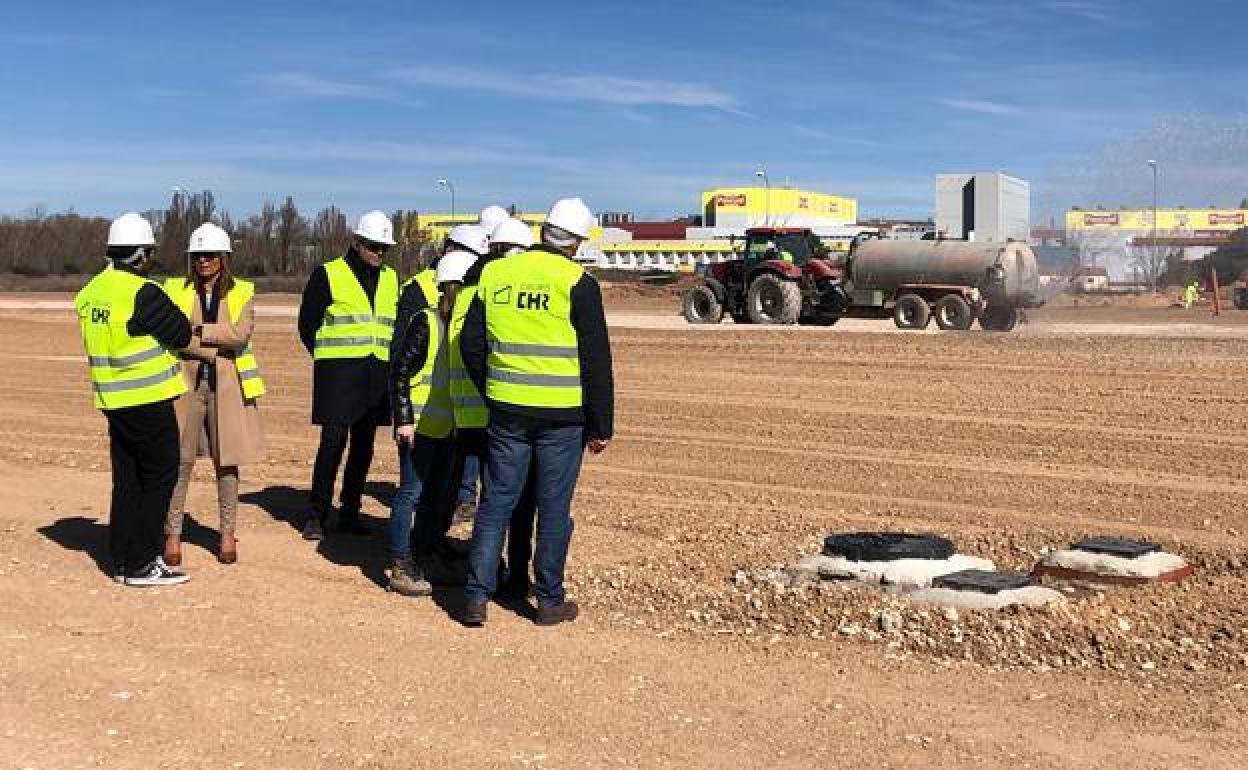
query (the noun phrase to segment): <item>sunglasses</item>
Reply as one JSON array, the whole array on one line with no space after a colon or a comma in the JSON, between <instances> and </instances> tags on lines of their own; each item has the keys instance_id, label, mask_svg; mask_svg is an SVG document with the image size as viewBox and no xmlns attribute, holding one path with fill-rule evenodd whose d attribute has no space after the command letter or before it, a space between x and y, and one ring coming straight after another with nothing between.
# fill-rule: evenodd
<instances>
[{"instance_id":1,"label":"sunglasses","mask_svg":"<svg viewBox=\"0 0 1248 770\"><path fill-rule=\"evenodd\" d=\"M212 261L221 259L221 254L212 252L200 252L189 255L192 261Z\"/></svg>"},{"instance_id":2,"label":"sunglasses","mask_svg":"<svg viewBox=\"0 0 1248 770\"><path fill-rule=\"evenodd\" d=\"M384 255L389 251L390 247L389 245L379 243L364 239L360 239L361 246L369 251L379 255Z\"/></svg>"}]
</instances>

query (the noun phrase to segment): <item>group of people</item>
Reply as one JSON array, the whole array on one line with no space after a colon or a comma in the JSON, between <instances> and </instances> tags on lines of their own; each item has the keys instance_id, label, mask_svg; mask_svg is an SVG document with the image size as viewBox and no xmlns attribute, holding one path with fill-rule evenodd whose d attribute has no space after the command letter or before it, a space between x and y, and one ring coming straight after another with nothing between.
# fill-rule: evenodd
<instances>
[{"instance_id":1,"label":"group of people","mask_svg":"<svg viewBox=\"0 0 1248 770\"><path fill-rule=\"evenodd\" d=\"M483 210L479 223L453 227L434 262L403 284L383 259L395 242L390 218L377 210L360 217L347 253L317 268L307 282L299 308L298 335L313 359L312 421L321 429L303 538L369 533L361 517L362 498L379 426L392 425L399 459L399 481L390 512L388 589L404 596L428 596L436 584L463 584L466 600L457 612L465 625L484 625L489 601L537 602L536 623L551 625L575 619L578 607L565 596L563 576L573 528L571 503L584 451L602 453L613 435L613 382L610 346L598 283L572 259L596 222L584 201L571 197L552 205L535 244L531 228L495 205ZM109 542L114 579L129 586L177 585L189 579L180 567L183 511L196 456L210 454L216 473L220 514L219 562L232 565L238 558L234 529L239 465L260 460L264 444L257 403L266 390L251 345L254 285L230 273L230 236L210 222L191 234L186 274L159 285L144 277L154 261L152 226L136 214L125 214L110 226L107 267L77 295L76 304L97 405L108 419L113 479ZM458 514L467 513L460 487L472 487L479 475L481 490L467 550L447 535ZM337 515L332 515L333 488L346 455Z\"/></svg>"}]
</instances>

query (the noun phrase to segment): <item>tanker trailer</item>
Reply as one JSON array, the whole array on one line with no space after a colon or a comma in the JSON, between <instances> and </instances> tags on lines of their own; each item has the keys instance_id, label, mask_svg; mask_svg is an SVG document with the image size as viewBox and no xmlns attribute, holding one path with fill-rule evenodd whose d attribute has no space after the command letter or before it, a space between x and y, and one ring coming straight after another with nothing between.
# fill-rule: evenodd
<instances>
[{"instance_id":1,"label":"tanker trailer","mask_svg":"<svg viewBox=\"0 0 1248 770\"><path fill-rule=\"evenodd\" d=\"M1018 322L1021 308L1040 307L1039 275L1033 251L1023 242L998 243L951 240L908 241L875 239L859 243L848 258L843 286L848 316L888 317L890 311L899 329L924 329L933 316L941 330L966 330L978 318L982 329L1009 332Z\"/></svg>"}]
</instances>

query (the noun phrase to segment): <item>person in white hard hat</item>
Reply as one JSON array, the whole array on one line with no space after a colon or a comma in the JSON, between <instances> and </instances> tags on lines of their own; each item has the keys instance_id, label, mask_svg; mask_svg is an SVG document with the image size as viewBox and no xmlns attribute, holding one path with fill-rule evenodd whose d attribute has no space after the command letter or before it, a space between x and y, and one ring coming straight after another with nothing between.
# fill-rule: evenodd
<instances>
[{"instance_id":1,"label":"person in white hard hat","mask_svg":"<svg viewBox=\"0 0 1248 770\"><path fill-rule=\"evenodd\" d=\"M217 480L220 540L217 558L223 565L237 562L235 530L240 465L263 461L264 445L258 402L266 390L250 340L254 326L254 284L233 275L230 266L231 236L215 223L205 223L192 232L187 251L189 266L185 277L171 277L164 283L166 292L192 324L193 337L189 346L181 352L184 378L189 390L175 402L182 432L179 474L165 525L164 561L173 567L181 564L181 537L187 494L196 458L201 454L211 455Z\"/></svg>"},{"instance_id":2,"label":"person in white hard hat","mask_svg":"<svg viewBox=\"0 0 1248 770\"><path fill-rule=\"evenodd\" d=\"M108 266L91 280L74 298L88 363L95 404L108 421L112 480L112 493L109 523L109 549L114 580L128 586L165 586L185 583L189 576L166 565L161 558L164 519L178 477L179 433L173 401L187 390L174 352L191 343L191 325L158 284L144 278L154 256L155 242L152 226L136 213L127 213L110 224L107 245Z\"/></svg>"},{"instance_id":3,"label":"person in white hard hat","mask_svg":"<svg viewBox=\"0 0 1248 770\"><path fill-rule=\"evenodd\" d=\"M314 361L312 421L322 429L313 474L310 498L311 509L303 525L303 537L310 540L322 539L331 508L334 482L345 451L347 455L340 498L337 530L349 534L369 534L360 517L362 495L372 458L376 428L390 423L388 396L390 342L396 322L399 285L395 271L383 264L384 255L395 243L392 222L383 211L371 211L359 218L348 253L317 268L309 278L302 297L298 323L300 338Z\"/></svg>"},{"instance_id":4,"label":"person in white hard hat","mask_svg":"<svg viewBox=\"0 0 1248 770\"><path fill-rule=\"evenodd\" d=\"M437 562L448 527L442 526L441 515L451 490L450 474L452 435L455 428L450 387L450 368L447 326L449 306L445 295L437 307L427 307L411 316L401 334L402 344L393 348L390 382L390 395L400 477L391 508L389 590L407 596L430 595L433 581L446 582L447 566ZM443 255L436 268L439 288L461 281L464 273L478 257L468 251L452 251Z\"/></svg>"},{"instance_id":5,"label":"person in white hard hat","mask_svg":"<svg viewBox=\"0 0 1248 770\"><path fill-rule=\"evenodd\" d=\"M504 208L498 205L491 205L486 207L480 212L478 224L488 233L492 234L496 227L502 222L510 218L509 212Z\"/></svg>"},{"instance_id":6,"label":"person in white hard hat","mask_svg":"<svg viewBox=\"0 0 1248 770\"><path fill-rule=\"evenodd\" d=\"M576 619L578 606L565 595L563 576L573 526L570 507L585 447L596 454L605 450L613 433L613 380L610 347L600 291L596 280L572 259L597 223L584 201L574 198L555 202L542 226L540 246L492 261L484 266L464 323L460 343L464 367L488 406L486 483L474 523L465 603L457 618L468 627L484 625L488 600L495 594L504 533L521 500L531 467L536 472L537 540L533 566L538 625L552 625Z\"/></svg>"}]
</instances>

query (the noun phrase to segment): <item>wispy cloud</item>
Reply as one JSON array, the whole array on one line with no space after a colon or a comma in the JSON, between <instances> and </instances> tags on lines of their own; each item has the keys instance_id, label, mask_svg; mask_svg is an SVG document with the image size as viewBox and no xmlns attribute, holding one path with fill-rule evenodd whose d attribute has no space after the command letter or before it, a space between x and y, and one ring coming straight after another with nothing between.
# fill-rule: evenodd
<instances>
[{"instance_id":1,"label":"wispy cloud","mask_svg":"<svg viewBox=\"0 0 1248 770\"><path fill-rule=\"evenodd\" d=\"M254 82L284 96L315 98L331 98L377 100L395 100L395 95L386 89L372 85L335 80L300 72L280 72L258 75L253 78Z\"/></svg>"},{"instance_id":2,"label":"wispy cloud","mask_svg":"<svg viewBox=\"0 0 1248 770\"><path fill-rule=\"evenodd\" d=\"M1090 2L1083 0L1052 0L1054 1L1041 3L1040 7L1045 10L1067 14L1102 23L1108 23L1114 18L1109 7L1102 2Z\"/></svg>"},{"instance_id":3,"label":"wispy cloud","mask_svg":"<svg viewBox=\"0 0 1248 770\"><path fill-rule=\"evenodd\" d=\"M990 115L1004 116L1020 114L1021 110L1015 106L987 100L958 98L940 98L937 102L952 109Z\"/></svg>"},{"instance_id":4,"label":"wispy cloud","mask_svg":"<svg viewBox=\"0 0 1248 770\"><path fill-rule=\"evenodd\" d=\"M391 74L397 81L410 85L494 92L517 97L563 101L587 101L629 107L649 106L702 107L740 114L738 98L726 92L706 85L677 81L629 78L605 75L581 74L548 74L516 75L500 71L455 67L414 66L396 70Z\"/></svg>"}]
</instances>

